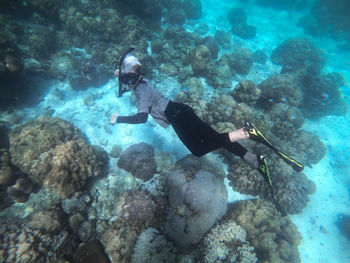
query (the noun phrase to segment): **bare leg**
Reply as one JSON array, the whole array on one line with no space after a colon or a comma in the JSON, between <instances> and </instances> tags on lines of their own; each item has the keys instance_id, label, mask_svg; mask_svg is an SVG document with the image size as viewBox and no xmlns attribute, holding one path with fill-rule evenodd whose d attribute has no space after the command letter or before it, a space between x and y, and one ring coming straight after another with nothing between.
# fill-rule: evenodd
<instances>
[{"instance_id":1,"label":"bare leg","mask_svg":"<svg viewBox=\"0 0 350 263\"><path fill-rule=\"evenodd\" d=\"M235 142L241 140L249 139L249 133L243 128L233 131L229 132L229 137L231 142Z\"/></svg>"}]
</instances>

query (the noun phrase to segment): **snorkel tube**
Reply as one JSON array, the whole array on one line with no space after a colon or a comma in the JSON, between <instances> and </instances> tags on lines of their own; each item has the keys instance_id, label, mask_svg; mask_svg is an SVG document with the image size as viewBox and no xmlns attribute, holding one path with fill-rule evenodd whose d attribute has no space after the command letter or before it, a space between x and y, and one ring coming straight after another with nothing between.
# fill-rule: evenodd
<instances>
[{"instance_id":1,"label":"snorkel tube","mask_svg":"<svg viewBox=\"0 0 350 263\"><path fill-rule=\"evenodd\" d=\"M129 53L133 51L135 49L131 47L121 56L119 63L119 73L118 78L119 86L118 93L118 97L121 97L127 90L122 87L121 75L122 71L121 73L121 67L123 63L125 58L128 54Z\"/></svg>"}]
</instances>

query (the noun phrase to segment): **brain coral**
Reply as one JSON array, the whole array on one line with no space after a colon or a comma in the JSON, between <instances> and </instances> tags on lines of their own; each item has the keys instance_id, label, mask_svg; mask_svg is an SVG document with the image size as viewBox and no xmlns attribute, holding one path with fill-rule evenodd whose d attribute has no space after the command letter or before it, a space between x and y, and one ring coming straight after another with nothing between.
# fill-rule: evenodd
<instances>
[{"instance_id":1,"label":"brain coral","mask_svg":"<svg viewBox=\"0 0 350 263\"><path fill-rule=\"evenodd\" d=\"M121 153L120 158L118 161L118 166L123 169L129 172L134 176L145 181L151 179L156 172L156 163L154 157L154 150L152 146L148 144L144 143L138 143L140 144L135 144L129 147Z\"/></svg>"},{"instance_id":2,"label":"brain coral","mask_svg":"<svg viewBox=\"0 0 350 263\"><path fill-rule=\"evenodd\" d=\"M247 240L255 249L258 261L264 263L272 262L287 263L296 263L300 262L298 247L300 243L301 237L296 227L288 217L279 217L272 204L266 201L256 199L254 200L242 201L231 205L225 217L235 221L237 224L245 229L247 234Z\"/></svg>"},{"instance_id":3,"label":"brain coral","mask_svg":"<svg viewBox=\"0 0 350 263\"><path fill-rule=\"evenodd\" d=\"M174 169L169 175L167 179L168 192L171 209L168 215L165 229L167 237L175 243L180 250L187 250L197 243L200 239L214 224L218 220L225 214L227 206L227 194L226 189L221 178L217 178L214 174L204 170L197 170L189 165L185 168Z\"/></svg>"},{"instance_id":4,"label":"brain coral","mask_svg":"<svg viewBox=\"0 0 350 263\"><path fill-rule=\"evenodd\" d=\"M10 149L13 163L30 176L33 181L41 185L43 184L47 187L53 190L62 197L68 197L85 186L88 178L103 175L106 171L108 160L108 156L105 151L97 147L93 147L88 145L83 136L76 127L66 121L56 118L40 118L42 119L31 121L13 129L10 134L11 147Z\"/></svg>"}]
</instances>

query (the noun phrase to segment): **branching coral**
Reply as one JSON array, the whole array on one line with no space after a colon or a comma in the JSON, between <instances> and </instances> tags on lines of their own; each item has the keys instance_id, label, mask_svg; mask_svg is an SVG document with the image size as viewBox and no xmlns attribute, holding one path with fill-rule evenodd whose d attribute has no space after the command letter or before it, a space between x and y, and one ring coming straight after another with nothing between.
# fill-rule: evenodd
<instances>
[{"instance_id":1,"label":"branching coral","mask_svg":"<svg viewBox=\"0 0 350 263\"><path fill-rule=\"evenodd\" d=\"M203 239L200 244L200 250L203 258L203 262L208 263L233 262L248 263L258 262L256 256L254 252L254 248L249 245L249 242L246 241L246 231L242 227L238 225L233 221L224 221L219 223L209 231Z\"/></svg>"},{"instance_id":2,"label":"branching coral","mask_svg":"<svg viewBox=\"0 0 350 263\"><path fill-rule=\"evenodd\" d=\"M104 244L106 252L112 260L114 262L130 262L134 247L140 233L147 228L161 228L164 224L165 200L160 197L152 197L148 192L142 191L129 191L122 196L117 208L120 217L114 222L111 225L100 237L102 244Z\"/></svg>"}]
</instances>

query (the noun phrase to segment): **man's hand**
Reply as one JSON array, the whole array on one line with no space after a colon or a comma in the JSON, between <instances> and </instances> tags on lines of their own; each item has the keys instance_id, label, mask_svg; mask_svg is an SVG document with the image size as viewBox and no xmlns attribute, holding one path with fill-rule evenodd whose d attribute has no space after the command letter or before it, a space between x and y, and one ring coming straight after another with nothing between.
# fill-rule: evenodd
<instances>
[{"instance_id":1,"label":"man's hand","mask_svg":"<svg viewBox=\"0 0 350 263\"><path fill-rule=\"evenodd\" d=\"M114 73L114 77L120 76L119 75L119 69L116 69Z\"/></svg>"},{"instance_id":2,"label":"man's hand","mask_svg":"<svg viewBox=\"0 0 350 263\"><path fill-rule=\"evenodd\" d=\"M115 112L110 119L110 123L111 125L115 125L116 124L116 120L118 116L117 112L116 114Z\"/></svg>"}]
</instances>

